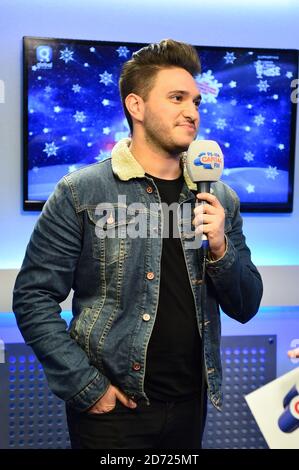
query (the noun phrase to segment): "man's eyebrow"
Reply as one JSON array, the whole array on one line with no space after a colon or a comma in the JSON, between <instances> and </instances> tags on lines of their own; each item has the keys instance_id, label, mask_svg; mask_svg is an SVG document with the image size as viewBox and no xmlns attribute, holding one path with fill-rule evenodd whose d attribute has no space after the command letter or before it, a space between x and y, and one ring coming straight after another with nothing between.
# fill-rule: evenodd
<instances>
[{"instance_id":1,"label":"man's eyebrow","mask_svg":"<svg viewBox=\"0 0 299 470\"><path fill-rule=\"evenodd\" d=\"M175 93L177 93L185 95L190 95L190 93L188 91L184 90L173 90L168 93L169 95ZM200 93L194 97L194 101L196 100L200 100L201 102L202 96Z\"/></svg>"}]
</instances>

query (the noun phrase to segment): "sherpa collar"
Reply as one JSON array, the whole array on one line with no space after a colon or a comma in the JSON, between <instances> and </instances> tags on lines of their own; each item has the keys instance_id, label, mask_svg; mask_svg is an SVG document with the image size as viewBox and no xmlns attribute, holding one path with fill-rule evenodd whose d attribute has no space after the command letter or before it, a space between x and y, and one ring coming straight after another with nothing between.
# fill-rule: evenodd
<instances>
[{"instance_id":1,"label":"sherpa collar","mask_svg":"<svg viewBox=\"0 0 299 470\"><path fill-rule=\"evenodd\" d=\"M112 169L114 174L116 175L122 180L126 181L132 178L141 177L145 177L145 172L141 165L137 161L134 157L129 149L129 146L131 142L131 138L126 138L121 140L113 147L111 155ZM190 190L197 190L196 184L192 182L187 171L186 164L186 152L181 153L181 164L183 167L183 172L185 181L187 185Z\"/></svg>"}]
</instances>

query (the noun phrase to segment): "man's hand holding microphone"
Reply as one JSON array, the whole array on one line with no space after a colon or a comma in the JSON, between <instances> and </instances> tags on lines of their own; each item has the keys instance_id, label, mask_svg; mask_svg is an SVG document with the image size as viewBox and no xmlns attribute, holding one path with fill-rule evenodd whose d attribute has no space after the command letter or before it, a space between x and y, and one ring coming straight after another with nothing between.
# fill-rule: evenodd
<instances>
[{"instance_id":1,"label":"man's hand holding microphone","mask_svg":"<svg viewBox=\"0 0 299 470\"><path fill-rule=\"evenodd\" d=\"M194 210L194 218L193 223L196 235L202 236L202 245L204 249L209 250L209 254L213 261L220 258L225 254L226 248L226 243L224 234L225 216L225 212L220 202L210 191L210 184L219 180L222 174L223 168L223 155L219 146L215 141L205 140L197 140L192 142L188 149L187 160L187 170L193 182L197 184L198 193L197 195L198 203Z\"/></svg>"}]
</instances>

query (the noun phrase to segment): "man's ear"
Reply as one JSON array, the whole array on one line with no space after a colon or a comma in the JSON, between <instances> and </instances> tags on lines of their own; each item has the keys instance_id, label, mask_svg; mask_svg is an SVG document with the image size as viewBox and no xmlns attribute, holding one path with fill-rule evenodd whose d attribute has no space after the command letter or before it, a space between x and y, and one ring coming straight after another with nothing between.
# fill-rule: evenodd
<instances>
[{"instance_id":1,"label":"man's ear","mask_svg":"<svg viewBox=\"0 0 299 470\"><path fill-rule=\"evenodd\" d=\"M137 121L141 122L143 121L144 113L144 100L139 95L132 93L130 93L125 99L125 105L132 118L136 120Z\"/></svg>"}]
</instances>

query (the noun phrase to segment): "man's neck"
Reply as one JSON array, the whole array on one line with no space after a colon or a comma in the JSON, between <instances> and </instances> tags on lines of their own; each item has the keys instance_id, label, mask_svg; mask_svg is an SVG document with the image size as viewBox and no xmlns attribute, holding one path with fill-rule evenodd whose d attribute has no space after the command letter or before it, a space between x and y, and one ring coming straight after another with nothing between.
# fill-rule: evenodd
<instances>
[{"instance_id":1,"label":"man's neck","mask_svg":"<svg viewBox=\"0 0 299 470\"><path fill-rule=\"evenodd\" d=\"M182 173L182 169L180 163L180 155L171 155L166 152L164 153L160 151L159 152L149 146L139 144L132 139L129 149L134 157L142 167L146 173L147 173L158 178L171 180L179 177Z\"/></svg>"}]
</instances>

